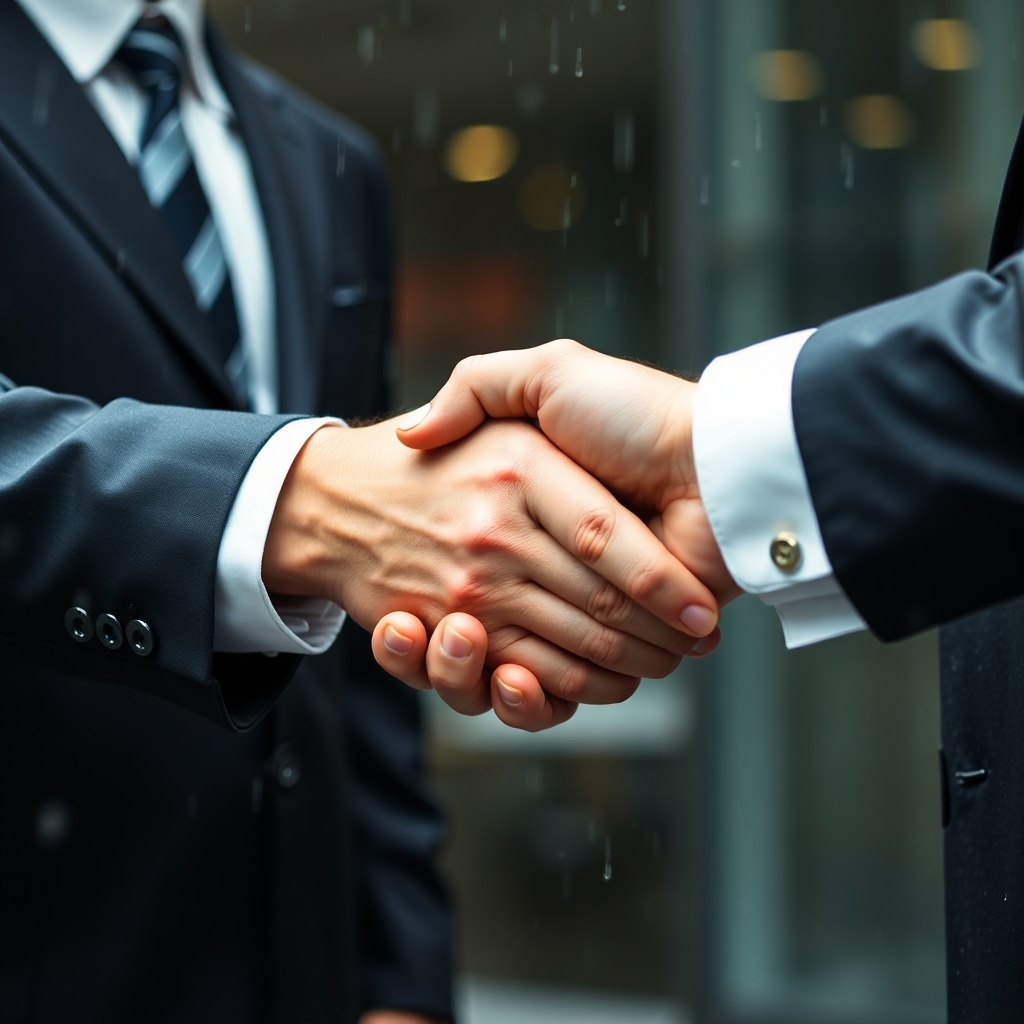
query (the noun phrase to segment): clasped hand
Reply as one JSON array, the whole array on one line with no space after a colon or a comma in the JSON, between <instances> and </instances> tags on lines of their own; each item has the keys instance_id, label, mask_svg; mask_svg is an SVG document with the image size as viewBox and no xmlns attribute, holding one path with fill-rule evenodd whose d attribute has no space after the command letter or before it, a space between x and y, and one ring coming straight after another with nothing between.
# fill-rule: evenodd
<instances>
[{"instance_id":1,"label":"clasped hand","mask_svg":"<svg viewBox=\"0 0 1024 1024\"><path fill-rule=\"evenodd\" d=\"M740 592L727 571L702 503L693 461L692 428L696 385L658 370L596 353L565 339L529 350L482 355L461 362L431 405L400 420L397 432L404 445L424 451L449 445L482 429L486 418L529 418L537 420L543 434L571 459L574 473L586 470L637 511L667 550L696 576L722 605ZM494 632L467 607L443 619L428 642L427 626L407 609L395 612L382 618L373 633L375 657L388 671L414 686L435 688L452 707L472 712L492 708L505 723L534 731L558 723L572 713L571 696L498 644ZM672 650L699 656L714 650L720 636L712 618L699 618L707 603L681 618L691 634L703 638ZM450 630L462 638L457 657L444 644ZM576 486L568 478L556 482L562 488ZM624 698L632 689L622 685L619 692ZM590 699L582 688L577 699ZM672 620L658 609L662 621Z\"/></svg>"},{"instance_id":2,"label":"clasped hand","mask_svg":"<svg viewBox=\"0 0 1024 1024\"><path fill-rule=\"evenodd\" d=\"M565 444L560 448L523 422L467 422L464 410L457 416L426 420L417 431L405 431L415 448L399 441L394 420L355 429L328 427L315 433L295 461L280 496L265 547L263 577L269 592L330 598L375 635L375 652L386 668L423 662L430 630L429 674L405 670L395 673L416 685L434 685L458 711L480 714L495 703L483 669L511 665L543 695L535 728L565 720L579 702L614 703L631 695L641 676L663 677L717 625L718 605L713 592L676 558L645 523L583 469L584 461ZM503 415L536 415L518 405ZM466 685L467 666L476 676Z\"/></svg>"}]
</instances>

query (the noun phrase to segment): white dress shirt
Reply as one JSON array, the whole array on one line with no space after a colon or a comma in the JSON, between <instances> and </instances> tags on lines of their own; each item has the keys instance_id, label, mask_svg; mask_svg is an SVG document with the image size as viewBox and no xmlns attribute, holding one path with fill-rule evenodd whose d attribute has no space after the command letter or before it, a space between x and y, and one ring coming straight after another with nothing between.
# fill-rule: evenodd
<instances>
[{"instance_id":1,"label":"white dress shirt","mask_svg":"<svg viewBox=\"0 0 1024 1024\"><path fill-rule=\"evenodd\" d=\"M693 433L694 460L702 499L725 562L736 583L776 609L782 623L787 646L793 648L867 628L837 582L823 542L798 447L792 411L792 379L797 357L813 330L786 335L715 359L700 379L695 405ZM775 564L770 553L772 541L782 531L798 539L802 556L796 568L786 573Z\"/></svg>"},{"instance_id":2,"label":"white dress shirt","mask_svg":"<svg viewBox=\"0 0 1024 1024\"><path fill-rule=\"evenodd\" d=\"M235 295L252 408L257 413L272 414L278 411L275 287L269 242L247 152L235 126L234 112L215 75L203 42L204 0L18 0L25 11L84 90L132 166L139 160L138 143L148 106L147 97L129 73L112 60L126 35L145 11L166 17L180 35L189 66L180 93L182 123L200 180L223 243ZM345 617L341 609L327 600L269 597L262 580L262 559L267 534L283 482L298 452L315 431L338 420L308 419L291 422L274 434L257 456L244 479L229 516L218 556L215 609L215 651L320 653L334 643Z\"/></svg>"}]
</instances>

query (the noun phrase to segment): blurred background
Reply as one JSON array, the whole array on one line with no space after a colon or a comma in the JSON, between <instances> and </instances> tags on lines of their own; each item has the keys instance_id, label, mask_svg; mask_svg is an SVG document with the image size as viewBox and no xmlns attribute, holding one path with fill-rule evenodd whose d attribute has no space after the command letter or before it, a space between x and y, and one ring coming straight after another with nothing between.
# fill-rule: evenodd
<instances>
[{"instance_id":1,"label":"blurred background","mask_svg":"<svg viewBox=\"0 0 1024 1024\"><path fill-rule=\"evenodd\" d=\"M990 228L1024 99L1024 64L1018 54L1024 12L1011 0L210 0L213 13L232 42L373 132L390 161L400 259L396 303L399 402L409 408L428 400L462 355L570 335L593 347L697 374L714 355L905 292L985 261ZM753 1022L938 1022L945 1021L936 637L931 634L888 647L862 635L787 654L773 612L744 598L725 614L725 640L716 656L665 681L650 682L623 708L587 709L555 733L534 737L503 730L491 719L461 720L430 704L433 769L454 825L446 865L461 911L460 961L463 1020L470 1024Z\"/></svg>"}]
</instances>

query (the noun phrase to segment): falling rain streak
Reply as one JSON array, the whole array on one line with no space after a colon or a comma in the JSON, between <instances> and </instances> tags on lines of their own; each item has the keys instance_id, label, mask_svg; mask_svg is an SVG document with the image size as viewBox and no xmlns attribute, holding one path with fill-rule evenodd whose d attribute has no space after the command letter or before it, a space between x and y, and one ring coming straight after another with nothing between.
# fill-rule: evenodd
<instances>
[{"instance_id":1,"label":"falling rain streak","mask_svg":"<svg viewBox=\"0 0 1024 1024\"><path fill-rule=\"evenodd\" d=\"M575 77L580 78L583 76L582 59L582 49L577 47L576 56Z\"/></svg>"},{"instance_id":2,"label":"falling rain streak","mask_svg":"<svg viewBox=\"0 0 1024 1024\"><path fill-rule=\"evenodd\" d=\"M556 75L559 71L559 24L557 18L552 18L550 34L550 49L549 72Z\"/></svg>"},{"instance_id":3,"label":"falling rain streak","mask_svg":"<svg viewBox=\"0 0 1024 1024\"><path fill-rule=\"evenodd\" d=\"M609 882L612 878L611 847L611 841L609 836L605 841L605 862L602 877L605 882Z\"/></svg>"}]
</instances>

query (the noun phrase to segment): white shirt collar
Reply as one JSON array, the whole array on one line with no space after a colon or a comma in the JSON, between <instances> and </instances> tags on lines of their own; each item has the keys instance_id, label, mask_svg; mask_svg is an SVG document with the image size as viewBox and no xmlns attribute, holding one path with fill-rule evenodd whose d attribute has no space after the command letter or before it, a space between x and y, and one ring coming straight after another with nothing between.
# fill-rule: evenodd
<instances>
[{"instance_id":1,"label":"white shirt collar","mask_svg":"<svg viewBox=\"0 0 1024 1024\"><path fill-rule=\"evenodd\" d=\"M96 78L112 59L128 32L147 8L166 17L180 35L189 65L192 81L200 100L222 115L233 116L232 108L214 74L204 43L203 29L205 0L162 0L148 5L144 0L18 0L23 9L60 57L76 80L84 85Z\"/></svg>"}]
</instances>

